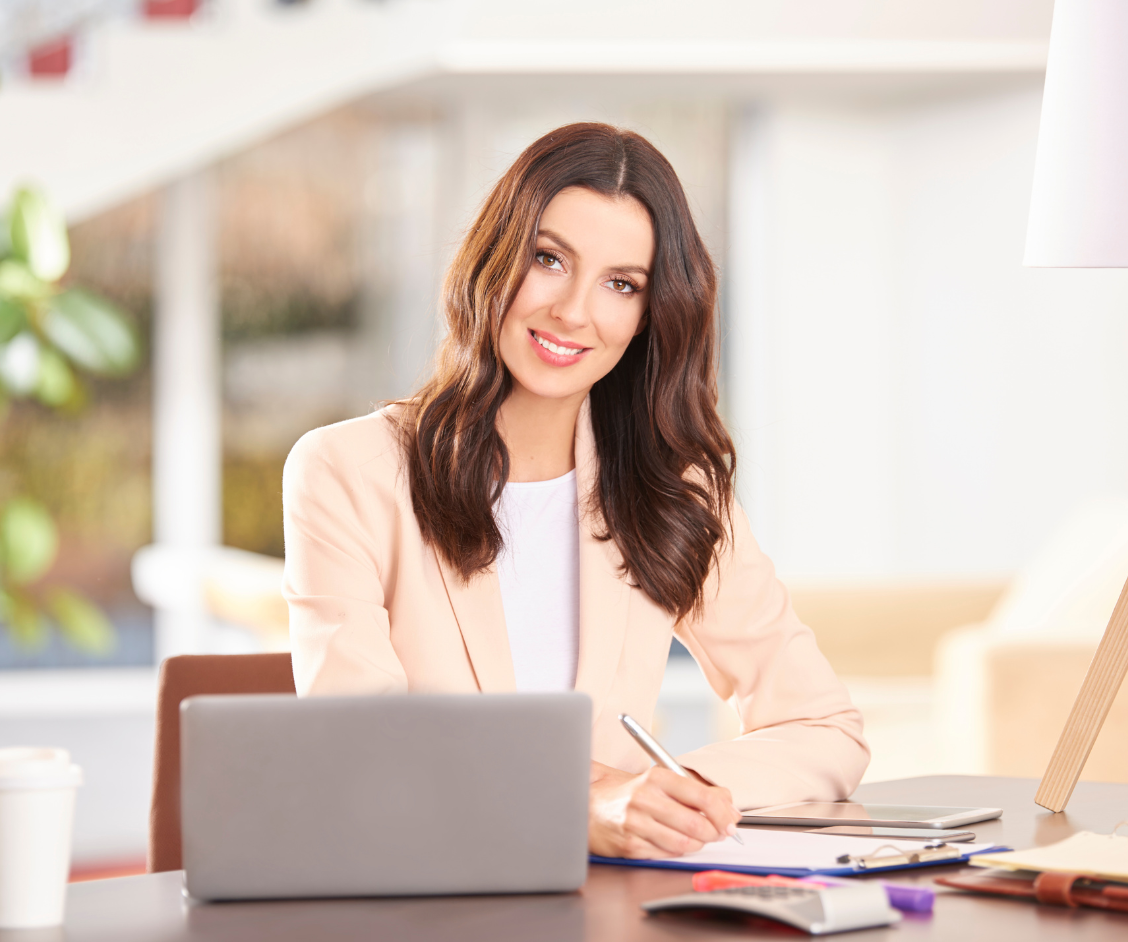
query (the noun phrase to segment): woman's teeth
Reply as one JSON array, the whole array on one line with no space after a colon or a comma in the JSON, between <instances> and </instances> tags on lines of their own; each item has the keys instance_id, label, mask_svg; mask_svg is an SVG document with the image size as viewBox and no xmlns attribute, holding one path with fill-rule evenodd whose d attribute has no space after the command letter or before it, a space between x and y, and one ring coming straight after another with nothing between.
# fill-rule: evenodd
<instances>
[{"instance_id":1,"label":"woman's teeth","mask_svg":"<svg viewBox=\"0 0 1128 942\"><path fill-rule=\"evenodd\" d=\"M546 349L558 355L577 355L582 352L584 348L569 348L560 346L541 337L534 331L532 331L533 336L537 343Z\"/></svg>"}]
</instances>

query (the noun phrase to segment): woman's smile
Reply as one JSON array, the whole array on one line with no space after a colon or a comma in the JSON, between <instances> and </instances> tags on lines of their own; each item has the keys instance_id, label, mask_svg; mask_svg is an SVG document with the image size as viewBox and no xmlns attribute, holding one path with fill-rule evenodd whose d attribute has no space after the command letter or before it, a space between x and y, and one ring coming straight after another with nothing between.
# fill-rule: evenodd
<instances>
[{"instance_id":1,"label":"woman's smile","mask_svg":"<svg viewBox=\"0 0 1128 942\"><path fill-rule=\"evenodd\" d=\"M579 362L591 348L578 345L572 342L565 341L545 331L529 329L527 335L535 351L542 361L553 366L568 366Z\"/></svg>"}]
</instances>

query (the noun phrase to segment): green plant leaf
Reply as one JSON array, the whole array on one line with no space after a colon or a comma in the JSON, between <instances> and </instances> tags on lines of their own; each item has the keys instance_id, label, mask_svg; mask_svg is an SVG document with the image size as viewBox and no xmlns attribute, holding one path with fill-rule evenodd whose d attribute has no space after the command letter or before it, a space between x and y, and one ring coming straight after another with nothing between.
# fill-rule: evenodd
<instances>
[{"instance_id":1,"label":"green plant leaf","mask_svg":"<svg viewBox=\"0 0 1128 942\"><path fill-rule=\"evenodd\" d=\"M0 296L6 295L11 298L24 301L34 301L46 298L53 292L52 286L35 275L24 262L13 258L0 260Z\"/></svg>"},{"instance_id":2,"label":"green plant leaf","mask_svg":"<svg viewBox=\"0 0 1128 942\"><path fill-rule=\"evenodd\" d=\"M12 249L11 236L11 227L9 215L6 211L0 211L0 258L3 258L11 254Z\"/></svg>"},{"instance_id":3,"label":"green plant leaf","mask_svg":"<svg viewBox=\"0 0 1128 942\"><path fill-rule=\"evenodd\" d=\"M43 647L47 640L49 626L47 620L30 599L21 592L0 589L0 622L4 623L18 646L26 650L32 650Z\"/></svg>"},{"instance_id":4,"label":"green plant leaf","mask_svg":"<svg viewBox=\"0 0 1128 942\"><path fill-rule=\"evenodd\" d=\"M0 344L0 387L15 396L27 396L34 391L39 375L39 366L43 351L40 341L31 331L25 330L18 334L6 344Z\"/></svg>"},{"instance_id":5,"label":"green plant leaf","mask_svg":"<svg viewBox=\"0 0 1128 942\"><path fill-rule=\"evenodd\" d=\"M108 301L86 291L76 289L62 292L53 298L42 324L44 334L53 344L76 364L92 373L104 375L123 375L135 367L139 358L140 346L136 333L128 319L119 309Z\"/></svg>"},{"instance_id":6,"label":"green plant leaf","mask_svg":"<svg viewBox=\"0 0 1128 942\"><path fill-rule=\"evenodd\" d=\"M75 399L77 392L77 383L73 373L64 358L57 352L48 348L41 351L39 362L39 371L35 388L35 395L44 404L50 407L59 408L67 405Z\"/></svg>"},{"instance_id":7,"label":"green plant leaf","mask_svg":"<svg viewBox=\"0 0 1128 942\"><path fill-rule=\"evenodd\" d=\"M27 325L27 313L22 303L13 299L0 295L0 343L7 342Z\"/></svg>"},{"instance_id":8,"label":"green plant leaf","mask_svg":"<svg viewBox=\"0 0 1128 942\"><path fill-rule=\"evenodd\" d=\"M76 591L64 588L59 588L51 591L48 597L48 608L56 620L64 637L76 648L97 655L106 655L116 647L116 635L112 624L99 607Z\"/></svg>"},{"instance_id":9,"label":"green plant leaf","mask_svg":"<svg viewBox=\"0 0 1128 942\"><path fill-rule=\"evenodd\" d=\"M10 229L13 254L26 263L31 272L44 281L56 282L66 271L70 261L69 242L64 218L40 191L25 186L16 191L11 207Z\"/></svg>"},{"instance_id":10,"label":"green plant leaf","mask_svg":"<svg viewBox=\"0 0 1128 942\"><path fill-rule=\"evenodd\" d=\"M55 524L47 510L38 502L28 498L15 498L7 502L0 513L0 562L3 568L3 578L6 583L18 585L34 581L45 573L53 563L57 555L58 539Z\"/></svg>"}]
</instances>

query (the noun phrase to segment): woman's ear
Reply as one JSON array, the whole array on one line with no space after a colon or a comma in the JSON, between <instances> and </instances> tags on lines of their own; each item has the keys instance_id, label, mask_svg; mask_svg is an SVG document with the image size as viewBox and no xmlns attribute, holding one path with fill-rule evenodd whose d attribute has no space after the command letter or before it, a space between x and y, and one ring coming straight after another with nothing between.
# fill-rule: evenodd
<instances>
[{"instance_id":1,"label":"woman's ear","mask_svg":"<svg viewBox=\"0 0 1128 942\"><path fill-rule=\"evenodd\" d=\"M636 337L645 329L649 321L649 307L643 313L640 319L633 336Z\"/></svg>"}]
</instances>

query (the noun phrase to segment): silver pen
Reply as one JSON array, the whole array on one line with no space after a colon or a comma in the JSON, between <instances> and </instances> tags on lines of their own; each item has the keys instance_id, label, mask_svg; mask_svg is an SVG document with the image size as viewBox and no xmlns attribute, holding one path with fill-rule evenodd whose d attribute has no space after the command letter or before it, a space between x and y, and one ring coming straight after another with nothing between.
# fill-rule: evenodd
<instances>
[{"instance_id":1,"label":"silver pen","mask_svg":"<svg viewBox=\"0 0 1128 942\"><path fill-rule=\"evenodd\" d=\"M678 763L676 759L661 746L654 737L631 717L627 714L620 714L618 718L628 732L648 755L659 765L684 778L692 778L688 772ZM731 835L739 844L745 844L738 830Z\"/></svg>"}]
</instances>

